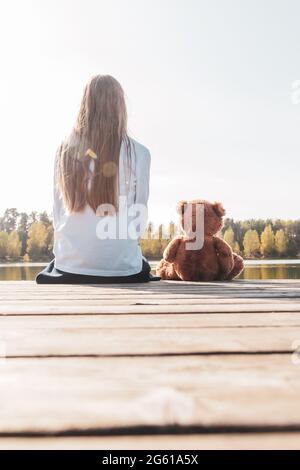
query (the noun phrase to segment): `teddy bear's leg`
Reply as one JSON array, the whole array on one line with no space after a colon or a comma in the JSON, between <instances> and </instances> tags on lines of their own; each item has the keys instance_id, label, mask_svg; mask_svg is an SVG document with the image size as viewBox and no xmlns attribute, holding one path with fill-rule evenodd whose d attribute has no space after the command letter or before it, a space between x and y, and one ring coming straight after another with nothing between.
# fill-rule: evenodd
<instances>
[{"instance_id":1,"label":"teddy bear's leg","mask_svg":"<svg viewBox=\"0 0 300 470\"><path fill-rule=\"evenodd\" d=\"M215 236L214 240L214 244L216 251L218 255L218 260L220 271L219 281L220 280L224 280L229 278L228 277L231 272L234 268L234 263L233 254L231 249L229 245L223 240Z\"/></svg>"},{"instance_id":2,"label":"teddy bear's leg","mask_svg":"<svg viewBox=\"0 0 300 470\"><path fill-rule=\"evenodd\" d=\"M169 263L169 262L163 259L162 259L159 264L156 270L156 274L162 278L160 279L167 280L180 280L175 270L173 263Z\"/></svg>"},{"instance_id":3,"label":"teddy bear's leg","mask_svg":"<svg viewBox=\"0 0 300 470\"><path fill-rule=\"evenodd\" d=\"M235 253L233 253L234 265L233 269L232 270L227 277L228 280L231 280L238 276L243 270L244 268L244 262L242 258L238 255Z\"/></svg>"}]
</instances>

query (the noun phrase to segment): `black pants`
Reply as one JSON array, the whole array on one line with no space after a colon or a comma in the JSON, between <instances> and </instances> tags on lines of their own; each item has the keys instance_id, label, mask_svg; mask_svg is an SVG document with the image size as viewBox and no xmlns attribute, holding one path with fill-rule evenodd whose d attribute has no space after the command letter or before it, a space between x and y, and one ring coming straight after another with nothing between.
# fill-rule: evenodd
<instances>
[{"instance_id":1,"label":"black pants","mask_svg":"<svg viewBox=\"0 0 300 470\"><path fill-rule=\"evenodd\" d=\"M159 280L161 279L151 275L151 268L147 260L143 258L142 272L128 276L121 276L117 277L86 275L68 273L55 268L54 264L54 260L40 273L36 276L36 283L39 284L101 284L124 283L140 283Z\"/></svg>"}]
</instances>

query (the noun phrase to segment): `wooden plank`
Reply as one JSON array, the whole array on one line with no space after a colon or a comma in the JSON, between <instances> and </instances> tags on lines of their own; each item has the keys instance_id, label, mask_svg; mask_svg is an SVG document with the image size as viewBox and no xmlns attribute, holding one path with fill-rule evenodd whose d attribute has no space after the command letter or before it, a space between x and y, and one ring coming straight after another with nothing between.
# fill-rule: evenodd
<instances>
[{"instance_id":1,"label":"wooden plank","mask_svg":"<svg viewBox=\"0 0 300 470\"><path fill-rule=\"evenodd\" d=\"M300 287L300 280L287 280L285 281L259 281L255 282L251 281L244 281L205 283L191 283L171 281L166 281L154 282L143 284L126 284L104 285L37 285L31 281L15 282L0 282L0 293L11 292L22 292L31 290L33 292L91 292L106 293L121 292L125 293L136 292L173 292L190 293L219 291L224 294L227 292L238 292L245 290L261 291L266 289L271 290L295 290L299 291Z\"/></svg>"},{"instance_id":2,"label":"wooden plank","mask_svg":"<svg viewBox=\"0 0 300 470\"><path fill-rule=\"evenodd\" d=\"M275 295L279 296L284 294L293 296L294 297L299 298L300 290L295 288L271 289L235 289L227 290L212 288L214 287L203 289L176 289L166 288L159 290L126 290L122 291L116 288L116 290L103 290L89 286L90 287L84 290L70 290L62 289L52 290L32 289L21 290L9 289L0 292L1 298L9 298L13 295L17 296L21 298L25 294L26 296L30 295L34 297L56 295L60 297L63 295L80 297L82 298L91 296L97 298L105 296L111 298L116 295L120 297L123 296L130 298L135 297L140 297L144 295L165 298L170 298L173 294L183 299L186 295L190 297L195 296L195 298L212 298L216 295L222 298L227 298L231 296L246 296Z\"/></svg>"},{"instance_id":3,"label":"wooden plank","mask_svg":"<svg viewBox=\"0 0 300 470\"><path fill-rule=\"evenodd\" d=\"M107 300L112 301L117 300L136 301L143 301L143 299L173 300L175 299L180 301L188 299L208 300L212 301L220 299L223 300L240 299L241 301L249 299L281 299L285 300L294 299L299 302L300 299L299 294L294 291L290 293L286 291L279 292L271 291L254 292L246 291L241 291L237 293L232 293L222 294L219 292L195 293L189 293L179 294L171 291L166 293L140 293L136 294L118 293L119 292L108 294L86 293L82 294L78 293L44 293L35 293L25 292L21 294L11 293L1 296L1 302L17 301L28 300L26 301L42 299L43 300L78 300L82 301L87 300Z\"/></svg>"},{"instance_id":4,"label":"wooden plank","mask_svg":"<svg viewBox=\"0 0 300 470\"><path fill-rule=\"evenodd\" d=\"M242 303L252 302L267 303L271 300L276 299L276 302L285 302L294 298L299 305L300 299L299 294L283 292L268 292L256 293L242 292L238 294L224 295L210 293L209 295L195 294L175 294L170 293L166 294L157 294L153 293L149 294L122 294L118 293L114 294L85 294L55 293L51 294L33 293L28 292L23 294L18 294L12 293L0 296L0 302L8 305L14 302L18 303L23 302L50 301L53 303L64 302L62 303L77 301L82 304L85 302L102 302L102 304L122 304L122 302L127 305L137 302L147 303L156 302L170 305L184 303L188 304L203 303L233 303L238 301Z\"/></svg>"},{"instance_id":5,"label":"wooden plank","mask_svg":"<svg viewBox=\"0 0 300 470\"><path fill-rule=\"evenodd\" d=\"M210 303L206 304L186 305L161 305L157 304L149 305L102 305L101 301L87 303L82 306L78 306L74 301L74 305L70 302L65 305L48 305L48 303L39 301L28 303L23 302L6 305L1 303L0 308L0 315L80 315L84 314L95 315L107 315L148 314L204 313L235 313L268 312L300 312L300 305L295 302L270 302L262 304L256 302L252 303L248 302L246 303L214 304Z\"/></svg>"},{"instance_id":6,"label":"wooden plank","mask_svg":"<svg viewBox=\"0 0 300 470\"><path fill-rule=\"evenodd\" d=\"M144 307L152 310L154 312L156 308L172 310L174 309L191 309L195 312L197 308L201 309L224 308L229 309L232 307L235 311L237 305L244 309L249 307L257 309L259 305L263 312L264 308L268 309L274 305L281 306L281 310L290 309L291 302L279 299L277 303L275 299L269 300L246 299L238 300L232 299L228 300L220 299L210 300L186 299L180 300L176 299L172 300L158 299L152 296L152 299L136 299L128 301L123 299L115 300L91 299L83 300L75 299L51 300L39 299L27 301L16 301L2 302L0 308L1 314L5 314L5 312L14 312L20 309L20 313L26 309L27 313L32 308L35 312L37 308L41 308L41 313L46 309L59 309L70 308L75 302L77 311L80 309L84 313L86 308L93 308L97 309L100 305L105 310L114 309L117 313L119 308L134 308L138 307L139 313L143 313ZM291 303L297 311L300 311L300 301Z\"/></svg>"},{"instance_id":7,"label":"wooden plank","mask_svg":"<svg viewBox=\"0 0 300 470\"><path fill-rule=\"evenodd\" d=\"M213 432L216 428L236 431L254 428L265 432L274 428L278 431L300 428L300 409L299 405L300 383L299 367L293 365L290 356L276 355L258 355L254 356L161 357L157 358L110 358L26 359L8 359L2 366L0 377L0 433L12 434L21 433L69 433L80 432L99 433L119 430L126 434L133 428L141 428L145 432L156 429L162 433L162 425L184 432L195 428Z\"/></svg>"},{"instance_id":8,"label":"wooden plank","mask_svg":"<svg viewBox=\"0 0 300 470\"><path fill-rule=\"evenodd\" d=\"M294 284L300 286L300 279L279 279L265 280L251 279L247 280L241 279L235 279L234 281L214 282L199 282L185 281L184 283L181 281L166 281L154 282L143 284L137 283L139 284L114 284L117 286L126 286L126 288L132 286L146 286L150 285L154 286L159 285L187 285L191 286L200 285L228 285L232 286L245 285L261 285L270 284L274 285L285 284ZM36 286L35 281L0 281L0 287L5 285L14 287L19 286L21 287L27 285ZM45 287L45 285L40 285L37 287Z\"/></svg>"},{"instance_id":9,"label":"wooden plank","mask_svg":"<svg viewBox=\"0 0 300 470\"><path fill-rule=\"evenodd\" d=\"M300 283L289 282L281 283L271 281L251 285L243 283L212 283L208 284L194 283L176 283L166 282L135 285L99 286L38 286L33 283L8 283L9 289L6 283L0 283L1 298L0 315L57 314L130 314L171 313L195 313L202 312L206 313L275 311L300 312ZM17 286L22 286L21 291L16 292Z\"/></svg>"},{"instance_id":10,"label":"wooden plank","mask_svg":"<svg viewBox=\"0 0 300 470\"><path fill-rule=\"evenodd\" d=\"M263 433L261 434L221 434L205 435L201 434L185 435L160 435L138 436L105 436L97 437L93 436L85 437L58 437L36 438L0 438L0 450L146 450L238 450L300 450L300 433Z\"/></svg>"},{"instance_id":11,"label":"wooden plank","mask_svg":"<svg viewBox=\"0 0 300 470\"><path fill-rule=\"evenodd\" d=\"M149 291L178 290L199 291L213 289L217 289L225 291L229 291L245 289L283 289L300 288L300 280L289 280L278 282L272 280L253 282L249 280L241 283L237 281L227 282L196 282L192 283L172 281L165 281L145 283L101 284L70 284L58 285L52 284L38 285L31 281L13 282L5 281L0 283L0 291L21 291L28 289L39 291L55 290L57 289L69 291L85 290L88 286L91 290L106 291L114 290L137 291Z\"/></svg>"},{"instance_id":12,"label":"wooden plank","mask_svg":"<svg viewBox=\"0 0 300 470\"><path fill-rule=\"evenodd\" d=\"M0 338L6 345L6 353L8 357L39 356L83 356L95 355L100 356L133 355L184 354L228 353L232 352L236 353L279 352L286 352L293 351L293 343L300 339L300 327L231 328L227 327L221 328L151 328L139 328L138 333L136 328L118 329L110 328L74 328L70 316L68 328L37 328L31 329L27 328L12 330L2 329Z\"/></svg>"},{"instance_id":13,"label":"wooden plank","mask_svg":"<svg viewBox=\"0 0 300 470\"><path fill-rule=\"evenodd\" d=\"M271 312L260 312L256 313L229 313L221 314L178 314L166 315L162 314L124 315L83 315L69 316L62 315L58 316L54 315L38 316L40 315L16 316L4 316L0 318L0 331L6 329L17 330L15 329L54 328L89 328L130 329L134 328L138 329L143 328L175 328L220 328L229 327L244 328L251 327L255 328L274 327L293 327L300 326L300 312L279 312L275 313Z\"/></svg>"}]
</instances>

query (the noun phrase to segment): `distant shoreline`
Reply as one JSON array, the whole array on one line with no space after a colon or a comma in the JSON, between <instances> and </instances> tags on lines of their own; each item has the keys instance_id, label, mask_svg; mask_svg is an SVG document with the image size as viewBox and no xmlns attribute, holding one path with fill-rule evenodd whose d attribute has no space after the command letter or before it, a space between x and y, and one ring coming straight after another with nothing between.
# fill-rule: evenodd
<instances>
[{"instance_id":1,"label":"distant shoreline","mask_svg":"<svg viewBox=\"0 0 300 470\"><path fill-rule=\"evenodd\" d=\"M285 265L300 264L300 258L291 258L281 259L277 258L273 259L261 259L245 259L245 266L266 265ZM10 262L0 262L0 268L17 267L40 267L45 266L51 261L49 260L45 261L25 262L20 261ZM158 263L160 259L151 259L148 261L152 264Z\"/></svg>"}]
</instances>

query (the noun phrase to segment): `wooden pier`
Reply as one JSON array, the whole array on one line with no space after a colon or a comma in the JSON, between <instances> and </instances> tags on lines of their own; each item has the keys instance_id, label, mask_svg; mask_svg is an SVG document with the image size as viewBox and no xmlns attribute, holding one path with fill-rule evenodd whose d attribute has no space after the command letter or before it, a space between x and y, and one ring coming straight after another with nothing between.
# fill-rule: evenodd
<instances>
[{"instance_id":1,"label":"wooden pier","mask_svg":"<svg viewBox=\"0 0 300 470\"><path fill-rule=\"evenodd\" d=\"M144 284L101 286L38 286L31 282L0 282L0 449L19 448L50 449L229 449L300 449L300 281L279 281L236 281L229 283L204 283L156 282Z\"/></svg>"}]
</instances>

